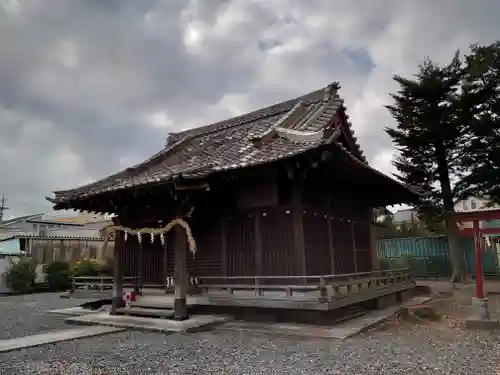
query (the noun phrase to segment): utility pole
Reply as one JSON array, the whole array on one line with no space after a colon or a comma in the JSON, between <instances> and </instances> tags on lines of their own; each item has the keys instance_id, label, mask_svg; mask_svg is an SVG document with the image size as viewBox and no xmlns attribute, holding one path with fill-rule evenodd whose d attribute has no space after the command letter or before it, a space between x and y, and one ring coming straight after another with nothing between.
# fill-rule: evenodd
<instances>
[{"instance_id":1,"label":"utility pole","mask_svg":"<svg viewBox=\"0 0 500 375\"><path fill-rule=\"evenodd\" d=\"M0 222L4 221L3 220L3 214L5 210L9 209L9 208L5 206L5 196L3 196L1 197L0 206Z\"/></svg>"}]
</instances>

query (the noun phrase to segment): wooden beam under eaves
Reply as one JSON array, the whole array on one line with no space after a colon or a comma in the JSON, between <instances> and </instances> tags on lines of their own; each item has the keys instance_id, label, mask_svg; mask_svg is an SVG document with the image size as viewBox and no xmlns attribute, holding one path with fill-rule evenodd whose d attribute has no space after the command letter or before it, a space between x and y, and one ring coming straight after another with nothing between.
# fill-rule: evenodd
<instances>
[{"instance_id":1,"label":"wooden beam under eaves","mask_svg":"<svg viewBox=\"0 0 500 375\"><path fill-rule=\"evenodd\" d=\"M210 190L210 186L209 183L205 182L186 182L182 181L184 182L175 182L174 185L175 190L181 191L192 190L206 190L206 191Z\"/></svg>"}]
</instances>

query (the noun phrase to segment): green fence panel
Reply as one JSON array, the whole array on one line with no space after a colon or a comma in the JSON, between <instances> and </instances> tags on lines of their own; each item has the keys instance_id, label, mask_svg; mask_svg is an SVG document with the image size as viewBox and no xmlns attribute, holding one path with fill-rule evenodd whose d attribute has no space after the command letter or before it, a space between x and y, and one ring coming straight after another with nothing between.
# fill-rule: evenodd
<instances>
[{"instance_id":1,"label":"green fence panel","mask_svg":"<svg viewBox=\"0 0 500 375\"><path fill-rule=\"evenodd\" d=\"M452 268L448 248L447 236L433 236L431 237L386 239L378 241L377 250L378 256L381 260L381 267L404 267L410 265L414 270L416 276L421 277L439 276L444 277L448 277L452 275ZM500 246L493 241L489 246L482 240L482 262L483 274L487 276L496 276L500 277ZM468 237L459 237L459 245L464 255L466 269L469 275L475 275L475 252L473 239Z\"/></svg>"},{"instance_id":2,"label":"green fence panel","mask_svg":"<svg viewBox=\"0 0 500 375\"><path fill-rule=\"evenodd\" d=\"M382 261L382 266L394 268L400 266L400 267L411 266L417 277L438 276L451 276L452 272L451 262L449 258L448 248L448 244L446 236L433 236L431 237L401 238L389 239L385 239L378 242L377 252Z\"/></svg>"},{"instance_id":3,"label":"green fence panel","mask_svg":"<svg viewBox=\"0 0 500 375\"><path fill-rule=\"evenodd\" d=\"M500 252L495 243L493 243L489 246L483 242L481 248L482 269L484 275L500 275ZM475 275L475 254L474 243L472 238L461 238L462 249L465 255L466 265L470 275Z\"/></svg>"},{"instance_id":4,"label":"green fence panel","mask_svg":"<svg viewBox=\"0 0 500 375\"><path fill-rule=\"evenodd\" d=\"M500 220L492 220L488 221L484 221L482 222L482 226L485 228L499 228L500 226Z\"/></svg>"}]
</instances>

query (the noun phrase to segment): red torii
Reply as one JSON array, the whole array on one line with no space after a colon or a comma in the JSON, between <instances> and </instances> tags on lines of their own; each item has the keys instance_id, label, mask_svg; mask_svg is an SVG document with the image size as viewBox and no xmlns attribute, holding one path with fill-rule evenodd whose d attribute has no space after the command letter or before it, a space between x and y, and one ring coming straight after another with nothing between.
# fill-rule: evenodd
<instances>
[{"instance_id":1,"label":"red torii","mask_svg":"<svg viewBox=\"0 0 500 375\"><path fill-rule=\"evenodd\" d=\"M458 224L459 223L472 222L472 228L464 228L458 231L458 236L464 236L473 237L474 241L475 254L476 288L476 298L482 300L484 299L484 292L482 268L481 246L480 241L481 234L500 234L500 228L480 228L479 221L485 221L500 220L500 209L488 209L486 210L480 210L457 212L454 213L454 217Z\"/></svg>"}]
</instances>

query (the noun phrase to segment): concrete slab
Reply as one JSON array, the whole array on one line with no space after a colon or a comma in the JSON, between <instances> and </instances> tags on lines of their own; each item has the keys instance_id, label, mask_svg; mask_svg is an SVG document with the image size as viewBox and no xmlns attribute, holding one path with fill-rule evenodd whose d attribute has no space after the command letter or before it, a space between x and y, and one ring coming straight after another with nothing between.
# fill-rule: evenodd
<instances>
[{"instance_id":1,"label":"concrete slab","mask_svg":"<svg viewBox=\"0 0 500 375\"><path fill-rule=\"evenodd\" d=\"M174 315L174 310L166 309L154 309L142 308L127 307L123 308L117 309L117 313L120 313L124 315L135 316L147 317L166 318L172 318Z\"/></svg>"},{"instance_id":2,"label":"concrete slab","mask_svg":"<svg viewBox=\"0 0 500 375\"><path fill-rule=\"evenodd\" d=\"M468 279L461 283L452 284L447 280L417 280L417 286L426 286L430 288L432 294L453 294L459 291L472 295L474 295L475 289L475 279ZM500 280L484 280L484 290L486 294L500 294Z\"/></svg>"},{"instance_id":3,"label":"concrete slab","mask_svg":"<svg viewBox=\"0 0 500 375\"><path fill-rule=\"evenodd\" d=\"M466 318L465 324L466 328L474 330L496 330L500 329L500 323L498 320L492 319L479 319L475 317L471 317L467 319Z\"/></svg>"},{"instance_id":4,"label":"concrete slab","mask_svg":"<svg viewBox=\"0 0 500 375\"><path fill-rule=\"evenodd\" d=\"M269 323L241 322L239 321L229 322L219 327L218 330L227 331L244 331L257 334L261 334L281 336L295 336L326 339L337 339L344 340L361 333L381 323L391 317L401 309L423 304L432 299L428 297L415 297L407 303L402 306L394 306L381 310L374 310L360 317L349 320L332 327L289 323Z\"/></svg>"},{"instance_id":5,"label":"concrete slab","mask_svg":"<svg viewBox=\"0 0 500 375\"><path fill-rule=\"evenodd\" d=\"M0 353L31 347L39 346L40 345L64 341L113 333L124 331L125 329L110 327L95 326L97 327L89 327L66 330L50 332L46 333L5 340L0 340Z\"/></svg>"},{"instance_id":6,"label":"concrete slab","mask_svg":"<svg viewBox=\"0 0 500 375\"><path fill-rule=\"evenodd\" d=\"M100 325L121 328L125 328L161 332L167 333L182 332L194 332L206 330L223 323L227 322L230 318L225 316L205 315L199 315L193 316L187 320L183 321L176 321L167 319L149 318L135 316L111 315L108 313L97 313L67 318L66 322L72 324L95 325Z\"/></svg>"},{"instance_id":7,"label":"concrete slab","mask_svg":"<svg viewBox=\"0 0 500 375\"><path fill-rule=\"evenodd\" d=\"M380 323L395 313L399 309L396 307L392 307L384 310L370 312L362 317L353 319L339 324L334 327L287 323L269 323L239 322L229 322L218 328L218 330L225 331L244 331L256 334L261 334L279 336L298 336L311 338L332 339L338 339L343 340L358 334Z\"/></svg>"},{"instance_id":8,"label":"concrete slab","mask_svg":"<svg viewBox=\"0 0 500 375\"><path fill-rule=\"evenodd\" d=\"M85 315L93 313L105 312L105 311L109 312L110 308L108 307L104 307L100 309L94 310L87 309L80 307L72 307L70 308L59 309L53 310L49 310L45 312L45 314L52 315L73 316L78 316Z\"/></svg>"},{"instance_id":9,"label":"concrete slab","mask_svg":"<svg viewBox=\"0 0 500 375\"><path fill-rule=\"evenodd\" d=\"M168 295L164 294L162 295L145 295L139 296L135 302L131 302L130 305L132 307L145 308L168 309L173 309L175 297L172 295ZM200 305L209 304L207 297L203 296L187 296L186 302L188 306Z\"/></svg>"}]
</instances>

